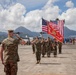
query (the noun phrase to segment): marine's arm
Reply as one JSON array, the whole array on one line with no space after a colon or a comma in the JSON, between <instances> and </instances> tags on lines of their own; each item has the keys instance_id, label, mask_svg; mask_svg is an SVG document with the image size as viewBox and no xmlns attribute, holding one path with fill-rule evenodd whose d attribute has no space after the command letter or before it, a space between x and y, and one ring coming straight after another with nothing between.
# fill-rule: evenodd
<instances>
[{"instance_id":1,"label":"marine's arm","mask_svg":"<svg viewBox=\"0 0 76 75\"><path fill-rule=\"evenodd\" d=\"M19 35L15 34L16 37L20 40L20 44L23 45L27 44L26 43Z\"/></svg>"},{"instance_id":2,"label":"marine's arm","mask_svg":"<svg viewBox=\"0 0 76 75\"><path fill-rule=\"evenodd\" d=\"M2 64L4 64L3 61L3 56L4 44L2 44L1 47L1 54L0 52Z\"/></svg>"}]
</instances>

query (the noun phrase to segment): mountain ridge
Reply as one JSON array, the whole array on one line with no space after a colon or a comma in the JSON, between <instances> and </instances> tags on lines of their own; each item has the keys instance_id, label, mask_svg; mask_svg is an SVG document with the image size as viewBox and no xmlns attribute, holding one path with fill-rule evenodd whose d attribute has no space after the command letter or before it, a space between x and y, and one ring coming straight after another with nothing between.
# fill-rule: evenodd
<instances>
[{"instance_id":1,"label":"mountain ridge","mask_svg":"<svg viewBox=\"0 0 76 75\"><path fill-rule=\"evenodd\" d=\"M40 32L33 32L22 26L19 27L15 29L15 33L19 32L21 34L18 34L22 37L26 37L26 35L29 37L33 37L40 36ZM64 27L64 37L67 38L72 37L76 37L76 31L72 30L68 29L70 28ZM3 38L7 37L7 33L5 32L0 32L0 40L5 39ZM51 38L51 36L47 34L43 34L43 37L46 37L50 36Z\"/></svg>"}]
</instances>

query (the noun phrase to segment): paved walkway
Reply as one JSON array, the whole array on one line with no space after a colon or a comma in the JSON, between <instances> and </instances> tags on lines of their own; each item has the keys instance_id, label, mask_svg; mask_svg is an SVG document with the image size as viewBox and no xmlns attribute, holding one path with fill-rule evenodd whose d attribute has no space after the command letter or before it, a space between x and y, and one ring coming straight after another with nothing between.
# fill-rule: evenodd
<instances>
[{"instance_id":1,"label":"paved walkway","mask_svg":"<svg viewBox=\"0 0 76 75\"><path fill-rule=\"evenodd\" d=\"M18 70L18 75L76 75L76 45L63 45L63 53L62 54L58 54L57 58L54 58L52 53L50 59L49 57L48 59L46 55L45 58L42 58L41 63L42 64L36 64L36 61L35 54L33 54L31 46L21 46L20 44L19 49L20 60L21 60L18 64L19 69ZM1 64L1 60L0 63L0 75L5 75L3 71L3 65Z\"/></svg>"}]
</instances>

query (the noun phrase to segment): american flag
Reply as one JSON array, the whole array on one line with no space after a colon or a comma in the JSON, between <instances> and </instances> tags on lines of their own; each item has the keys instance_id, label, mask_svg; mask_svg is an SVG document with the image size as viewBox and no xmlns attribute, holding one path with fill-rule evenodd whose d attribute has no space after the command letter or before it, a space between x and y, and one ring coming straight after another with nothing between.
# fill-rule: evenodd
<instances>
[{"instance_id":1,"label":"american flag","mask_svg":"<svg viewBox=\"0 0 76 75\"><path fill-rule=\"evenodd\" d=\"M48 20L47 22L46 20L42 18L42 31L47 33L48 29L47 24Z\"/></svg>"}]
</instances>

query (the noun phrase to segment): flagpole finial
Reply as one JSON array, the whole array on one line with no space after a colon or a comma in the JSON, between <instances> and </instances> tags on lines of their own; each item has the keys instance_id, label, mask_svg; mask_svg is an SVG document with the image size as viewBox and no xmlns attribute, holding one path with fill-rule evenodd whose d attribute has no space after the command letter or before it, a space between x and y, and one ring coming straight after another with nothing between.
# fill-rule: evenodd
<instances>
[{"instance_id":1,"label":"flagpole finial","mask_svg":"<svg viewBox=\"0 0 76 75\"><path fill-rule=\"evenodd\" d=\"M64 18L64 22L65 24L65 20Z\"/></svg>"},{"instance_id":2,"label":"flagpole finial","mask_svg":"<svg viewBox=\"0 0 76 75\"><path fill-rule=\"evenodd\" d=\"M57 22L59 19L60 18L56 18Z\"/></svg>"}]
</instances>

